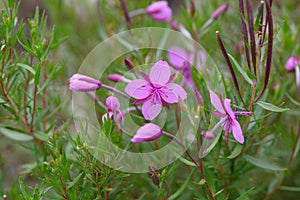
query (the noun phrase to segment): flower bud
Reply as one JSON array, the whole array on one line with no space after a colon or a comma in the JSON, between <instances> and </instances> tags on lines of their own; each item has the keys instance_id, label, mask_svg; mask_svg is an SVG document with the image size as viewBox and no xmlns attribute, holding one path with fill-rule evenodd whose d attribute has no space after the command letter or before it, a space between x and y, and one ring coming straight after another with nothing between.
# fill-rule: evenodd
<instances>
[{"instance_id":1,"label":"flower bud","mask_svg":"<svg viewBox=\"0 0 300 200\"><path fill-rule=\"evenodd\" d=\"M135 68L135 67L131 60L127 59L125 59L124 62L128 69L131 70Z\"/></svg>"},{"instance_id":2,"label":"flower bud","mask_svg":"<svg viewBox=\"0 0 300 200\"><path fill-rule=\"evenodd\" d=\"M299 64L300 58L293 56L289 58L286 63L285 67L288 72L292 72L294 71L296 66Z\"/></svg>"},{"instance_id":3,"label":"flower bud","mask_svg":"<svg viewBox=\"0 0 300 200\"><path fill-rule=\"evenodd\" d=\"M228 8L228 4L224 4L222 5L214 11L211 17L212 19L216 20L222 13L226 12L226 11Z\"/></svg>"},{"instance_id":4,"label":"flower bud","mask_svg":"<svg viewBox=\"0 0 300 200\"><path fill-rule=\"evenodd\" d=\"M146 10L147 14L152 18L157 21L171 21L172 17L172 11L170 7L168 6L168 2L166 1L157 1L159 2L155 2L147 7Z\"/></svg>"},{"instance_id":5,"label":"flower bud","mask_svg":"<svg viewBox=\"0 0 300 200\"><path fill-rule=\"evenodd\" d=\"M149 172L149 176L151 177L152 181L154 184L155 185L159 187L159 181L160 183L159 178L155 173L151 172Z\"/></svg>"},{"instance_id":6,"label":"flower bud","mask_svg":"<svg viewBox=\"0 0 300 200\"><path fill-rule=\"evenodd\" d=\"M178 26L176 22L175 21L171 21L173 22L170 22L170 26L173 30L177 31L178 30Z\"/></svg>"},{"instance_id":7,"label":"flower bud","mask_svg":"<svg viewBox=\"0 0 300 200\"><path fill-rule=\"evenodd\" d=\"M207 132L202 132L201 134L204 138L208 139L212 139L214 136L212 132L210 131L205 131Z\"/></svg>"},{"instance_id":8,"label":"flower bud","mask_svg":"<svg viewBox=\"0 0 300 200\"><path fill-rule=\"evenodd\" d=\"M100 81L90 77L83 75L79 74L75 74L70 78L70 82L69 89L73 91L85 92L98 90L101 86L101 82Z\"/></svg>"},{"instance_id":9,"label":"flower bud","mask_svg":"<svg viewBox=\"0 0 300 200\"><path fill-rule=\"evenodd\" d=\"M107 76L108 79L114 82L118 82L122 81L123 78L124 77L118 74L111 74Z\"/></svg>"},{"instance_id":10,"label":"flower bud","mask_svg":"<svg viewBox=\"0 0 300 200\"><path fill-rule=\"evenodd\" d=\"M132 142L137 143L146 142L155 140L161 136L162 134L162 128L157 125L150 123L148 123L138 129L136 134L131 140Z\"/></svg>"}]
</instances>

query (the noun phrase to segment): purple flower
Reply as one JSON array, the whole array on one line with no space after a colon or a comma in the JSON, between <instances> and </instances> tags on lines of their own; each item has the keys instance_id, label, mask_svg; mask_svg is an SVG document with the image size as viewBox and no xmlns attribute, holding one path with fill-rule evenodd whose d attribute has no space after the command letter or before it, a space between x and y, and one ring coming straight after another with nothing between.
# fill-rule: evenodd
<instances>
[{"instance_id":1,"label":"purple flower","mask_svg":"<svg viewBox=\"0 0 300 200\"><path fill-rule=\"evenodd\" d=\"M171 76L170 68L167 62L160 60L152 67L150 73L150 78L145 74L140 72L144 79L139 79L131 81L126 87L125 90L132 97L138 99L134 104L143 103L142 108L142 113L146 120L151 120L158 116L162 109L163 105L169 108L169 103L178 103L179 98L186 100L187 94L183 88L179 85L171 82L175 76Z\"/></svg>"},{"instance_id":2,"label":"purple flower","mask_svg":"<svg viewBox=\"0 0 300 200\"><path fill-rule=\"evenodd\" d=\"M111 96L106 99L106 104L108 108L108 113L102 116L102 122L104 122L105 118L109 117L111 120L114 119L114 114L115 116L115 120L116 122L120 122L122 121L124 117L124 113L122 113L120 109L120 105L119 101L116 97L112 96Z\"/></svg>"},{"instance_id":3,"label":"purple flower","mask_svg":"<svg viewBox=\"0 0 300 200\"><path fill-rule=\"evenodd\" d=\"M190 69L190 65L194 63L198 71L201 67L201 62L205 62L206 58L206 54L204 52L200 51L197 52L196 55L175 46L172 46L168 51L168 56L170 63L176 70L182 72L183 70L183 75L185 79L182 81L181 85L185 85L187 83L191 88L195 89L195 86L192 78Z\"/></svg>"},{"instance_id":4,"label":"purple flower","mask_svg":"<svg viewBox=\"0 0 300 200\"><path fill-rule=\"evenodd\" d=\"M252 113L250 112L236 111L234 112L230 106L231 100L226 98L224 100L224 104L217 95L212 91L210 91L210 99L213 106L218 112L211 111L212 114L220 118L220 124L218 123L219 125L223 126L223 130L225 131L226 142L228 142L228 135L231 131L236 141L242 144L244 143L244 138L241 127L238 121L237 120L236 115L249 115ZM216 129L218 127L216 127L212 129Z\"/></svg>"},{"instance_id":5,"label":"purple flower","mask_svg":"<svg viewBox=\"0 0 300 200\"><path fill-rule=\"evenodd\" d=\"M77 91L84 92L97 90L101 87L101 83L100 81L90 77L83 75L79 74L75 74L70 78L70 82L69 89L73 91Z\"/></svg>"},{"instance_id":6,"label":"purple flower","mask_svg":"<svg viewBox=\"0 0 300 200\"><path fill-rule=\"evenodd\" d=\"M172 11L170 7L168 6L168 2L166 1L158 1L153 3L146 8L146 11L148 15L155 20L160 21L171 21L172 17Z\"/></svg>"},{"instance_id":7,"label":"purple flower","mask_svg":"<svg viewBox=\"0 0 300 200\"><path fill-rule=\"evenodd\" d=\"M293 56L289 58L286 63L285 67L288 72L293 72L295 69L298 64L299 66L300 61L300 58Z\"/></svg>"},{"instance_id":8,"label":"purple flower","mask_svg":"<svg viewBox=\"0 0 300 200\"><path fill-rule=\"evenodd\" d=\"M162 134L162 130L159 126L152 123L148 123L138 129L136 135L130 140L135 143L146 142L155 140L161 136Z\"/></svg>"}]
</instances>

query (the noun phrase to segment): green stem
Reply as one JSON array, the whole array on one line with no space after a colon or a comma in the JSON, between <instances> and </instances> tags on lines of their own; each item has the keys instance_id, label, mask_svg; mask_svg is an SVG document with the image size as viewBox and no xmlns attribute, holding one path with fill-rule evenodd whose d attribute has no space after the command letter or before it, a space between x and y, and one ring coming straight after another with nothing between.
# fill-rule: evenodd
<instances>
[{"instance_id":1,"label":"green stem","mask_svg":"<svg viewBox=\"0 0 300 200\"><path fill-rule=\"evenodd\" d=\"M194 160L194 159L190 154L185 147L185 145L179 140L174 136L171 134L167 132L163 131L163 135L164 135L169 138L173 140L179 145L182 147L185 152L185 153L195 165L199 170L203 179L205 180L205 186L209 194L211 200L213 200L215 199L213 194L206 180L204 171L201 159L199 164L197 161Z\"/></svg>"}]
</instances>

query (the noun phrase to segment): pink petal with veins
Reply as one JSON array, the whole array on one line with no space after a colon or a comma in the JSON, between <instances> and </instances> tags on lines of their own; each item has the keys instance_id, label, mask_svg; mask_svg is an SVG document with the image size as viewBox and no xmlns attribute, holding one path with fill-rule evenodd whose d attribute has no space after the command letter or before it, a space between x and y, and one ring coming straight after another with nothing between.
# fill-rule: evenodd
<instances>
[{"instance_id":1,"label":"pink petal with veins","mask_svg":"<svg viewBox=\"0 0 300 200\"><path fill-rule=\"evenodd\" d=\"M156 63L155 64L151 69L150 74L150 79L152 84L157 85L163 86L163 85L167 84L170 78L171 73L170 68L167 62L161 60Z\"/></svg>"},{"instance_id":2,"label":"pink petal with veins","mask_svg":"<svg viewBox=\"0 0 300 200\"><path fill-rule=\"evenodd\" d=\"M222 114L226 114L225 110L224 109L221 101L219 97L212 91L210 91L210 99L212 104L216 110L217 110Z\"/></svg>"},{"instance_id":3,"label":"pink petal with veins","mask_svg":"<svg viewBox=\"0 0 300 200\"><path fill-rule=\"evenodd\" d=\"M175 93L175 92L165 87L162 87L162 88L158 90L160 96L165 102L170 103L177 103L178 101L178 97Z\"/></svg>"},{"instance_id":4,"label":"pink petal with veins","mask_svg":"<svg viewBox=\"0 0 300 200\"><path fill-rule=\"evenodd\" d=\"M244 143L244 138L240 124L239 125L238 121L234 120L232 120L232 132L234 137L236 141L242 144Z\"/></svg>"},{"instance_id":5,"label":"pink petal with veins","mask_svg":"<svg viewBox=\"0 0 300 200\"><path fill-rule=\"evenodd\" d=\"M187 94L185 90L179 85L174 83L169 83L164 87L166 87L172 91L179 97L183 100L187 98Z\"/></svg>"},{"instance_id":6,"label":"pink petal with veins","mask_svg":"<svg viewBox=\"0 0 300 200\"><path fill-rule=\"evenodd\" d=\"M152 88L150 84L146 81L141 79L137 79L132 81L127 85L125 89L126 93L134 98L139 99L143 99L148 97L152 91Z\"/></svg>"},{"instance_id":7,"label":"pink petal with veins","mask_svg":"<svg viewBox=\"0 0 300 200\"><path fill-rule=\"evenodd\" d=\"M162 103L159 96L155 94L154 95L147 99L142 106L142 113L146 120L151 120L158 116L162 109Z\"/></svg>"}]
</instances>

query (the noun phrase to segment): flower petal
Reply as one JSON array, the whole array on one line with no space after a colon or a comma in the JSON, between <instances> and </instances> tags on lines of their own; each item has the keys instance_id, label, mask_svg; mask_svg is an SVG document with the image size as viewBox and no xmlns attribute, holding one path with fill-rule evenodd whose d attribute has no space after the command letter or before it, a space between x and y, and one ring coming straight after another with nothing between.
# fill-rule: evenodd
<instances>
[{"instance_id":1,"label":"flower petal","mask_svg":"<svg viewBox=\"0 0 300 200\"><path fill-rule=\"evenodd\" d=\"M179 85L174 83L169 83L164 87L166 87L170 90L172 91L179 97L183 100L187 98L187 94L185 90Z\"/></svg>"},{"instance_id":2,"label":"flower petal","mask_svg":"<svg viewBox=\"0 0 300 200\"><path fill-rule=\"evenodd\" d=\"M106 104L108 107L108 111L113 111L111 112L118 111L120 109L120 105L119 101L116 97L112 96L109 96L106 100Z\"/></svg>"},{"instance_id":3,"label":"flower petal","mask_svg":"<svg viewBox=\"0 0 300 200\"><path fill-rule=\"evenodd\" d=\"M162 109L162 103L160 99L159 98L161 97L156 97L158 96L154 94L153 96L147 99L144 103L142 107L142 113L146 120L151 120L157 117L161 111Z\"/></svg>"},{"instance_id":4,"label":"flower petal","mask_svg":"<svg viewBox=\"0 0 300 200\"><path fill-rule=\"evenodd\" d=\"M143 99L148 97L152 91L152 88L150 84L146 81L141 79L137 79L132 81L127 85L125 89L126 93L133 97L134 98L139 99Z\"/></svg>"},{"instance_id":5,"label":"flower petal","mask_svg":"<svg viewBox=\"0 0 300 200\"><path fill-rule=\"evenodd\" d=\"M230 104L231 100L226 98L225 98L224 102L224 106L228 115L229 115L232 120L235 120L236 118L234 112L233 112Z\"/></svg>"},{"instance_id":6,"label":"flower petal","mask_svg":"<svg viewBox=\"0 0 300 200\"><path fill-rule=\"evenodd\" d=\"M177 71L178 70L181 71L183 66L184 62L187 61L188 55L186 51L178 47L174 46L168 50L168 57L171 65L175 67Z\"/></svg>"},{"instance_id":7,"label":"flower petal","mask_svg":"<svg viewBox=\"0 0 300 200\"><path fill-rule=\"evenodd\" d=\"M165 87L162 87L162 88L158 90L160 96L165 102L170 103L177 103L178 101L178 95L175 94L175 92Z\"/></svg>"},{"instance_id":8,"label":"flower petal","mask_svg":"<svg viewBox=\"0 0 300 200\"><path fill-rule=\"evenodd\" d=\"M222 114L226 114L225 110L224 109L221 101L219 97L212 91L210 91L210 99L212 104L214 108L220 112Z\"/></svg>"},{"instance_id":9,"label":"flower petal","mask_svg":"<svg viewBox=\"0 0 300 200\"><path fill-rule=\"evenodd\" d=\"M137 143L151 141L155 140L161 136L162 134L162 128L157 125L150 123L148 123L138 129L136 135L130 140L133 142Z\"/></svg>"},{"instance_id":10,"label":"flower petal","mask_svg":"<svg viewBox=\"0 0 300 200\"><path fill-rule=\"evenodd\" d=\"M150 79L152 84L162 86L168 83L168 82L170 78L171 73L170 68L167 62L160 60L151 68L150 75Z\"/></svg>"},{"instance_id":11,"label":"flower petal","mask_svg":"<svg viewBox=\"0 0 300 200\"><path fill-rule=\"evenodd\" d=\"M241 127L237 120L232 120L232 132L234 137L236 141L242 144L244 143L244 138Z\"/></svg>"}]
</instances>

